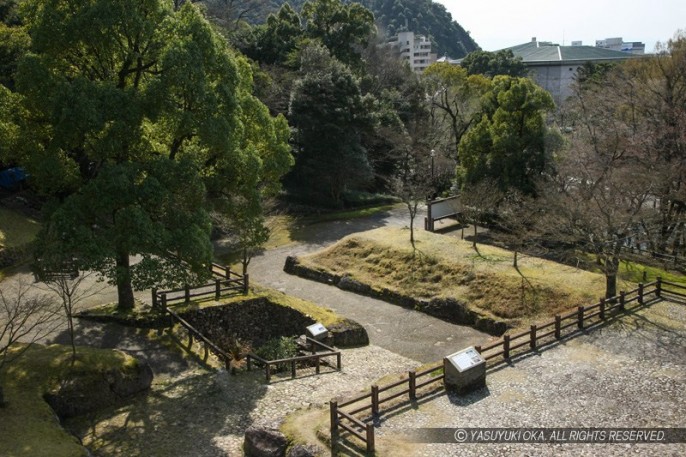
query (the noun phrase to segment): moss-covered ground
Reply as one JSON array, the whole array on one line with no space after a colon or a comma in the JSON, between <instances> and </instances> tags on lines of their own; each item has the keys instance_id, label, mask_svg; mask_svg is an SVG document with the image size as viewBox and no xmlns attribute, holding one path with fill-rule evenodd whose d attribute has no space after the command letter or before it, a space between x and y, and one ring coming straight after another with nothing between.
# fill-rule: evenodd
<instances>
[{"instance_id":1,"label":"moss-covered ground","mask_svg":"<svg viewBox=\"0 0 686 457\"><path fill-rule=\"evenodd\" d=\"M135 359L119 351L79 347L75 364L71 364L71 348L63 345L32 345L22 354L0 372L0 383L4 388L6 405L0 409L0 454L4 457L71 457L88 455L76 439L62 428L52 409L43 399L44 394L56 388L61 380L65 378L99 376L104 372L114 369L126 370L128 366L138 364ZM21 347L10 348L10 357L14 356Z\"/></svg>"}]
</instances>

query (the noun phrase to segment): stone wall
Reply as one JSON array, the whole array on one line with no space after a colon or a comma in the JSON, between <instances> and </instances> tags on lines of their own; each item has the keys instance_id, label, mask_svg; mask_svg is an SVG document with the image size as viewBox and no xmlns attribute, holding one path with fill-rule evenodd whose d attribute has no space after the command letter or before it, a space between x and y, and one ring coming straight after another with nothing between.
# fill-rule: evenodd
<instances>
[{"instance_id":1,"label":"stone wall","mask_svg":"<svg viewBox=\"0 0 686 457\"><path fill-rule=\"evenodd\" d=\"M341 289L378 299L407 308L411 308L427 314L458 325L467 325L496 336L502 335L508 328L505 322L498 321L469 309L465 303L453 298L435 298L431 300L420 300L385 288L378 290L369 285L346 276L340 276L316 269L309 268L301 264L296 257L288 256L284 268L284 272L308 279L336 286Z\"/></svg>"},{"instance_id":2,"label":"stone wall","mask_svg":"<svg viewBox=\"0 0 686 457\"><path fill-rule=\"evenodd\" d=\"M220 341L223 335L233 336L256 347L271 339L286 336L296 336L304 334L306 327L314 323L314 319L292 308L275 304L263 297L239 302L183 312L181 316L212 341ZM333 336L333 344L338 347L347 347L367 345L369 341L365 328L353 321L345 319L329 329Z\"/></svg>"}]
</instances>

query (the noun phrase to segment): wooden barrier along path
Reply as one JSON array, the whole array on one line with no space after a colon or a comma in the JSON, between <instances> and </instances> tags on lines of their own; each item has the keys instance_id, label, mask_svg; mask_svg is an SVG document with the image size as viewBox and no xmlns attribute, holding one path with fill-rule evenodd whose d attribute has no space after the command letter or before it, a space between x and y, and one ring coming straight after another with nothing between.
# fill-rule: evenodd
<instances>
[{"instance_id":1,"label":"wooden barrier along path","mask_svg":"<svg viewBox=\"0 0 686 457\"><path fill-rule=\"evenodd\" d=\"M322 359L329 357L336 357L336 368L339 372L341 368L341 352L318 341L306 336L306 341L310 343L312 354L274 360L266 360L253 353L247 354L247 368L250 372L253 364L258 363L264 367L266 380L268 383L271 379L271 366L276 366L289 363L291 371L291 378L296 378L296 366L298 362L306 362L313 361L315 364L316 375L320 373L320 366L323 362ZM323 348L326 352L316 352L316 347Z\"/></svg>"},{"instance_id":2,"label":"wooden barrier along path","mask_svg":"<svg viewBox=\"0 0 686 457\"><path fill-rule=\"evenodd\" d=\"M636 289L608 298L601 298L598 303L588 306L579 306L575 311L555 316L553 320L542 325L532 325L530 329L513 335L506 334L499 340L484 346L475 347L487 361L494 361L498 363L510 360L513 355L520 355L568 337L580 334L584 330L600 325L612 314L639 308L645 304L647 296L652 295L657 299L668 298L686 298L686 286L662 280L659 276L654 282L639 284ZM330 426L332 445L339 435L339 428L345 430L364 442L368 453L374 453L375 445L373 422L366 422L354 415L365 412L363 418L378 417L381 413L380 405L407 394L410 401L417 399L417 389L444 379L443 364L418 372L410 371L407 378L381 387L375 385L371 387L370 392L341 401L330 400ZM381 394L406 384L406 388L382 398ZM436 376L418 384L417 380L432 373ZM364 402L362 406L356 406L345 411L341 408L349 407Z\"/></svg>"}]
</instances>

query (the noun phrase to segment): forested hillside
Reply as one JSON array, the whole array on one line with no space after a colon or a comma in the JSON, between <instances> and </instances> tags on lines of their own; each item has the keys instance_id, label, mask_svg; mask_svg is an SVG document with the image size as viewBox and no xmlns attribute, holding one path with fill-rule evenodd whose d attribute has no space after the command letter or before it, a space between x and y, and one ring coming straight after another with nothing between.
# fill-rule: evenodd
<instances>
[{"instance_id":1,"label":"forested hillside","mask_svg":"<svg viewBox=\"0 0 686 457\"><path fill-rule=\"evenodd\" d=\"M440 56L447 55L453 58L460 58L479 48L471 37L464 29L441 4L428 0L360 0L361 4L373 12L377 23L383 27L388 36L393 36L399 31L407 30L430 36L435 45L434 50ZM296 11L300 11L305 0L272 0L276 10L284 3L288 2Z\"/></svg>"}]
</instances>

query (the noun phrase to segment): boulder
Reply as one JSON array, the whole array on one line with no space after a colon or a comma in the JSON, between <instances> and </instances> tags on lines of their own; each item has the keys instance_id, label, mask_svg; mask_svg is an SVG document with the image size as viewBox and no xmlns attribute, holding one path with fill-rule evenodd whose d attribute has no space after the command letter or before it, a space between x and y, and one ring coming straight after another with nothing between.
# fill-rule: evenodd
<instances>
[{"instance_id":1,"label":"boulder","mask_svg":"<svg viewBox=\"0 0 686 457\"><path fill-rule=\"evenodd\" d=\"M243 449L246 457L285 457L288 441L284 434L275 429L256 427L251 427L246 430L245 435Z\"/></svg>"},{"instance_id":2,"label":"boulder","mask_svg":"<svg viewBox=\"0 0 686 457\"><path fill-rule=\"evenodd\" d=\"M145 390L149 389L153 378L152 370L147 363L139 361L133 366L128 367L126 372L115 369L86 376L80 373L75 373L60 381L59 386L44 395L44 399L52 408L60 419L72 417L91 412L106 407L114 405L123 400Z\"/></svg>"},{"instance_id":3,"label":"boulder","mask_svg":"<svg viewBox=\"0 0 686 457\"><path fill-rule=\"evenodd\" d=\"M290 448L287 453L286 457L317 457L318 453L318 448L315 446L306 446L298 444Z\"/></svg>"}]
</instances>

